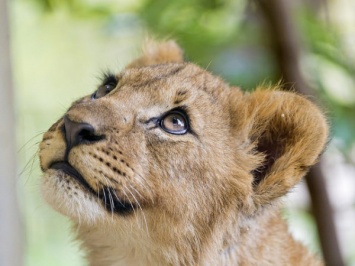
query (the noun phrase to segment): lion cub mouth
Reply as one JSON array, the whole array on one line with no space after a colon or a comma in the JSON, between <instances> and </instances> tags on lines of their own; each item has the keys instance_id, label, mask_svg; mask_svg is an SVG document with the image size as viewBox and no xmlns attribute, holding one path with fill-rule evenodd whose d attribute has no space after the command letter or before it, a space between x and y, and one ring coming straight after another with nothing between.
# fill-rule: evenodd
<instances>
[{"instance_id":1,"label":"lion cub mouth","mask_svg":"<svg viewBox=\"0 0 355 266\"><path fill-rule=\"evenodd\" d=\"M94 190L80 173L73 167L67 162L63 161L58 161L60 162L55 162L51 164L50 169L58 170L63 172L78 182L85 190L99 199L103 204L107 211L121 215L127 215L131 213L135 210L135 205L131 203L118 198L116 193L114 192L114 188L106 186L101 189L97 191Z\"/></svg>"}]
</instances>

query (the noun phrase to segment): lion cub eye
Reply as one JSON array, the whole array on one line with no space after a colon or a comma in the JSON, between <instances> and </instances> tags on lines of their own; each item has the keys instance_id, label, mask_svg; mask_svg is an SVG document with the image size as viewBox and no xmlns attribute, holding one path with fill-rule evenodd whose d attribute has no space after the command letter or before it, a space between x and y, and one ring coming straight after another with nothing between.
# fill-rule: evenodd
<instances>
[{"instance_id":1,"label":"lion cub eye","mask_svg":"<svg viewBox=\"0 0 355 266\"><path fill-rule=\"evenodd\" d=\"M105 85L101 85L98 89L92 96L93 100L94 99L100 98L106 95L112 91L114 88L115 90L116 85L114 84L107 84Z\"/></svg>"},{"instance_id":2,"label":"lion cub eye","mask_svg":"<svg viewBox=\"0 0 355 266\"><path fill-rule=\"evenodd\" d=\"M116 88L118 81L116 77L112 74L109 73L104 75L103 84L104 85L99 86L97 90L92 94L91 98L93 99L97 99L102 97L106 95Z\"/></svg>"},{"instance_id":3,"label":"lion cub eye","mask_svg":"<svg viewBox=\"0 0 355 266\"><path fill-rule=\"evenodd\" d=\"M189 126L187 116L184 112L176 110L170 112L166 114L161 118L159 122L159 126L165 131L171 134L180 135L187 133L189 129Z\"/></svg>"}]
</instances>

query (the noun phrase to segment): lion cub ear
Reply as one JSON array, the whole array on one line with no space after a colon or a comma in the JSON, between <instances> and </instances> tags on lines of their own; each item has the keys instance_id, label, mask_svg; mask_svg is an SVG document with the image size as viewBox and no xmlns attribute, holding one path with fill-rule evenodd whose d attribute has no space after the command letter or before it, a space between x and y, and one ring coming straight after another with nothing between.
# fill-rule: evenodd
<instances>
[{"instance_id":1,"label":"lion cub ear","mask_svg":"<svg viewBox=\"0 0 355 266\"><path fill-rule=\"evenodd\" d=\"M247 105L247 110L244 109L244 118L243 127L248 131L243 134L252 146L252 153L255 160L255 165L251 172L253 176L253 201L256 206L260 206L268 204L277 198L286 194L291 188L297 184L306 173L309 168L316 163L325 146L328 136L328 127L326 119L319 109L312 103L308 100L294 93L280 91L264 90L258 90L252 93L244 95L244 101ZM241 122L236 124L241 130ZM240 116L241 112L235 115Z\"/></svg>"},{"instance_id":2,"label":"lion cub ear","mask_svg":"<svg viewBox=\"0 0 355 266\"><path fill-rule=\"evenodd\" d=\"M135 60L129 64L126 68L132 68L145 66L158 64L183 62L184 60L183 56L183 52L176 42L171 40L164 42L156 42L152 40L147 40L142 48L143 52L143 55Z\"/></svg>"}]
</instances>

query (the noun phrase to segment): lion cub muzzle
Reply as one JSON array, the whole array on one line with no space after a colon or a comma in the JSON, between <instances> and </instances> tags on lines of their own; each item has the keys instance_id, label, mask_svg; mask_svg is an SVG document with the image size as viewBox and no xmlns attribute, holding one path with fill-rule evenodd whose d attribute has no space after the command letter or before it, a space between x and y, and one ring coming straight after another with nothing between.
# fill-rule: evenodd
<instances>
[{"instance_id":1,"label":"lion cub muzzle","mask_svg":"<svg viewBox=\"0 0 355 266\"><path fill-rule=\"evenodd\" d=\"M55 162L50 165L50 169L58 170L63 172L74 179L83 186L86 191L99 198L102 202L105 208L110 212L114 212L121 215L130 213L134 210L134 205L121 200L117 197L112 195L116 195L113 188L109 186L104 186L96 191L77 170L70 164L68 159L70 151L75 147L81 145L90 145L103 140L106 136L97 134L93 126L88 123L72 121L66 114L63 119L64 122L61 129L64 135L66 146L64 160L62 161ZM111 195L109 200L108 200L106 195Z\"/></svg>"}]
</instances>

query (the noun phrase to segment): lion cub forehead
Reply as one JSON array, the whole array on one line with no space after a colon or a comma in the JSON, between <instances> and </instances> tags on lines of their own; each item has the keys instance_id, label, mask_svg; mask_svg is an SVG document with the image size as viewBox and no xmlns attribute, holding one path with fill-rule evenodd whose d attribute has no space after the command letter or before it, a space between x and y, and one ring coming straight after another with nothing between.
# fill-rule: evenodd
<instances>
[{"instance_id":1,"label":"lion cub forehead","mask_svg":"<svg viewBox=\"0 0 355 266\"><path fill-rule=\"evenodd\" d=\"M182 98L194 95L198 98L203 95L207 96L211 101L215 102L224 92L228 91L229 87L222 79L210 73L191 63L168 63L164 64L152 65L134 68L125 69L122 73L118 75L119 83L119 87L123 87L127 86L131 89L135 89L139 93L144 91L148 93L154 92L155 97L159 95L164 98L169 96L177 98L175 104L182 100Z\"/></svg>"},{"instance_id":2,"label":"lion cub forehead","mask_svg":"<svg viewBox=\"0 0 355 266\"><path fill-rule=\"evenodd\" d=\"M209 75L209 73L192 64L188 63L170 63L166 64L163 64L146 66L137 68L130 68L123 71L119 76L119 81L121 84L125 84L129 85L133 87L143 87L147 86L152 85L157 82L163 82L169 80L173 80L176 82L191 82L195 81L196 82L201 80L201 76L205 75Z\"/></svg>"}]
</instances>

